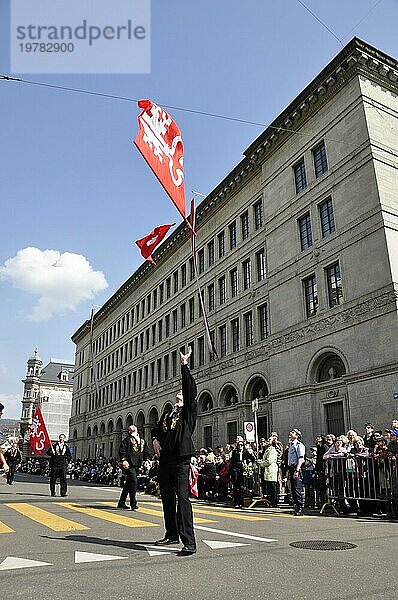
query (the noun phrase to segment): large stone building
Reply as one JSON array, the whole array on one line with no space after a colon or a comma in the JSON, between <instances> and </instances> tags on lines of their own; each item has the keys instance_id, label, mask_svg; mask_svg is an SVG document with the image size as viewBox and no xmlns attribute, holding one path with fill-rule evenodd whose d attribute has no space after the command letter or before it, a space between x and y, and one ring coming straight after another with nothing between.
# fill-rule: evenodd
<instances>
[{"instance_id":1,"label":"large stone building","mask_svg":"<svg viewBox=\"0 0 398 600\"><path fill-rule=\"evenodd\" d=\"M22 403L21 426L21 435L25 437L35 411L40 402L43 417L51 440L56 440L61 433L68 434L72 403L73 381L74 366L73 362L53 359L43 368L43 363L36 350L27 362L27 372L23 381L24 387Z\"/></svg>"},{"instance_id":2,"label":"large stone building","mask_svg":"<svg viewBox=\"0 0 398 600\"><path fill-rule=\"evenodd\" d=\"M251 400L259 398L259 435L278 429L283 438L292 426L301 427L306 442L312 441L316 432L341 432L353 427L362 432L365 420L384 428L397 413L396 405L398 354L397 292L398 270L398 61L354 38L246 150L243 159L199 205L197 213L198 267L211 327L220 358L211 357L205 342L187 230L182 223L155 253L157 267L144 262L94 316L93 345L98 377L98 395L91 370L90 329L85 322L73 336L76 347L76 371L70 434L79 456L114 455L122 433L133 420L146 434L180 386L178 349L189 342L194 348L192 366L199 388L199 417L195 435L197 447L223 444L242 432L244 420L252 420Z\"/></svg>"}]
</instances>

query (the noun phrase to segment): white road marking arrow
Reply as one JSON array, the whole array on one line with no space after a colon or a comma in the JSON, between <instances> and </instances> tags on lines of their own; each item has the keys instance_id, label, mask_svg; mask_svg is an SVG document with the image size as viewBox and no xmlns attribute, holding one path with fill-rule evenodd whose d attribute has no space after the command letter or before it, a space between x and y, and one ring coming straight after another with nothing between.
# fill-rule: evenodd
<instances>
[{"instance_id":1,"label":"white road marking arrow","mask_svg":"<svg viewBox=\"0 0 398 600\"><path fill-rule=\"evenodd\" d=\"M99 554L84 552L75 551L75 563L81 563L105 561L116 560L126 559L129 557L115 556L113 555Z\"/></svg>"},{"instance_id":2,"label":"white road marking arrow","mask_svg":"<svg viewBox=\"0 0 398 600\"><path fill-rule=\"evenodd\" d=\"M8 570L28 568L34 567L47 566L52 566L52 563L43 562L15 557L6 557L0 565L0 570Z\"/></svg>"},{"instance_id":3,"label":"white road marking arrow","mask_svg":"<svg viewBox=\"0 0 398 600\"><path fill-rule=\"evenodd\" d=\"M201 530L213 533L216 533L224 535L230 535L228 536L243 538L256 541L269 542L277 542L276 539L260 537L247 534L242 534L234 532L212 528L207 527L198 525L195 525L195 529Z\"/></svg>"},{"instance_id":4,"label":"white road marking arrow","mask_svg":"<svg viewBox=\"0 0 398 600\"><path fill-rule=\"evenodd\" d=\"M201 540L212 549L221 549L234 547L245 546L247 546L251 544L241 543L227 542L219 541L205 540Z\"/></svg>"}]
</instances>

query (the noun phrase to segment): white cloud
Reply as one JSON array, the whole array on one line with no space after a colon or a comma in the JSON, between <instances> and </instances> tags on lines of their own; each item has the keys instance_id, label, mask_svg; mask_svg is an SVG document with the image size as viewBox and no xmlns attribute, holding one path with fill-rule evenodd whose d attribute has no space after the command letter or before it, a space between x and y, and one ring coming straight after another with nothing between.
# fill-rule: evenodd
<instances>
[{"instance_id":1,"label":"white cloud","mask_svg":"<svg viewBox=\"0 0 398 600\"><path fill-rule=\"evenodd\" d=\"M109 286L102 271L94 271L89 262L83 255L66 252L62 254L55 250L43 250L33 247L28 247L18 251L15 256L6 260L4 266L0 267L0 278L10 280L14 287L39 296L39 299L28 318L37 322L50 320L54 316L76 308L83 301L94 298L96 294Z\"/></svg>"},{"instance_id":2,"label":"white cloud","mask_svg":"<svg viewBox=\"0 0 398 600\"><path fill-rule=\"evenodd\" d=\"M22 407L21 402L22 398L20 394L10 394L0 393L0 403L4 405L5 407L3 414L3 419L20 419L21 415L21 409Z\"/></svg>"}]
</instances>

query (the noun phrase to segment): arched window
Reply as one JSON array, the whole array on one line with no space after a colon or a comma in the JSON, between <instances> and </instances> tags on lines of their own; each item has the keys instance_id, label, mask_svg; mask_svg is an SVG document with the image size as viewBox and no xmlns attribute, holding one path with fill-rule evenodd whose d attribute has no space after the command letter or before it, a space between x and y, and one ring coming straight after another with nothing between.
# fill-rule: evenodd
<instances>
[{"instance_id":1,"label":"arched window","mask_svg":"<svg viewBox=\"0 0 398 600\"><path fill-rule=\"evenodd\" d=\"M73 433L73 439L76 440L78 436L77 430L75 429Z\"/></svg>"},{"instance_id":2,"label":"arched window","mask_svg":"<svg viewBox=\"0 0 398 600\"><path fill-rule=\"evenodd\" d=\"M204 393L203 393L199 400L199 408L200 412L207 412L212 411L214 407L212 398L210 394L206 392Z\"/></svg>"},{"instance_id":3,"label":"arched window","mask_svg":"<svg viewBox=\"0 0 398 600\"><path fill-rule=\"evenodd\" d=\"M230 385L225 387L222 393L222 404L224 407L228 407L234 405L238 403L238 395L237 390L232 386Z\"/></svg>"},{"instance_id":4,"label":"arched window","mask_svg":"<svg viewBox=\"0 0 398 600\"><path fill-rule=\"evenodd\" d=\"M133 418L131 414L129 414L126 419L126 428L127 430L129 426L133 424Z\"/></svg>"},{"instance_id":5,"label":"arched window","mask_svg":"<svg viewBox=\"0 0 398 600\"><path fill-rule=\"evenodd\" d=\"M113 432L114 426L113 422L111 419L108 423L107 428L107 433L110 434Z\"/></svg>"},{"instance_id":6,"label":"arched window","mask_svg":"<svg viewBox=\"0 0 398 600\"><path fill-rule=\"evenodd\" d=\"M145 419L144 413L141 410L137 415L136 420L136 424L137 428L141 435L142 435L144 431Z\"/></svg>"},{"instance_id":7,"label":"arched window","mask_svg":"<svg viewBox=\"0 0 398 600\"><path fill-rule=\"evenodd\" d=\"M346 369L344 364L341 358L336 354L330 353L322 356L318 362L316 373L316 383L324 382L336 379L341 377L346 374Z\"/></svg>"},{"instance_id":8,"label":"arched window","mask_svg":"<svg viewBox=\"0 0 398 600\"><path fill-rule=\"evenodd\" d=\"M101 436L105 434L105 424L106 423L102 422L100 428L100 434Z\"/></svg>"},{"instance_id":9,"label":"arched window","mask_svg":"<svg viewBox=\"0 0 398 600\"><path fill-rule=\"evenodd\" d=\"M149 418L148 416L150 426L152 427L156 426L159 420L158 412L156 408L154 407L150 410L149 414Z\"/></svg>"},{"instance_id":10,"label":"arched window","mask_svg":"<svg viewBox=\"0 0 398 600\"><path fill-rule=\"evenodd\" d=\"M93 436L96 437L98 436L98 426L96 425L94 425L93 432Z\"/></svg>"},{"instance_id":11,"label":"arched window","mask_svg":"<svg viewBox=\"0 0 398 600\"><path fill-rule=\"evenodd\" d=\"M269 390L266 381L262 377L258 376L251 380L248 386L247 393L247 400L261 399L269 395Z\"/></svg>"},{"instance_id":12,"label":"arched window","mask_svg":"<svg viewBox=\"0 0 398 600\"><path fill-rule=\"evenodd\" d=\"M120 416L117 420L116 425L116 431L121 432L123 428L123 423L121 418Z\"/></svg>"},{"instance_id":13,"label":"arched window","mask_svg":"<svg viewBox=\"0 0 398 600\"><path fill-rule=\"evenodd\" d=\"M173 410L173 406L172 404L168 402L168 404L167 402L165 406L164 405L163 413L167 413L166 414Z\"/></svg>"},{"instance_id":14,"label":"arched window","mask_svg":"<svg viewBox=\"0 0 398 600\"><path fill-rule=\"evenodd\" d=\"M92 434L91 429L90 425L87 429L87 436L88 438L91 437Z\"/></svg>"}]
</instances>

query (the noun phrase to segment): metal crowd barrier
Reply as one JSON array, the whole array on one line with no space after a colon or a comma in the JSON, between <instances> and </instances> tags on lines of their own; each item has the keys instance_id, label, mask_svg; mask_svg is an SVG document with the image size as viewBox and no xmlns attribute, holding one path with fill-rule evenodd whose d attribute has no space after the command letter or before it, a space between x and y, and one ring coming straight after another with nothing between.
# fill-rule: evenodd
<instances>
[{"instance_id":1,"label":"metal crowd barrier","mask_svg":"<svg viewBox=\"0 0 398 600\"><path fill-rule=\"evenodd\" d=\"M396 457L388 458L374 458L370 456L349 456L343 457L331 458L325 461L326 489L326 495L327 501L322 508L321 513L326 506L332 506L336 513L335 505L341 506L345 501L351 506L357 501L358 506L367 501L390 503L398 501L398 480L397 461Z\"/></svg>"}]
</instances>

